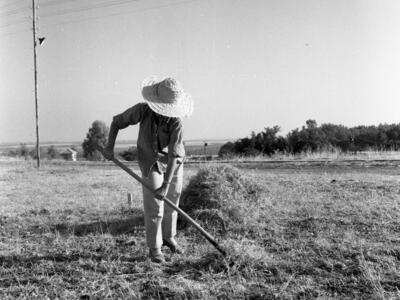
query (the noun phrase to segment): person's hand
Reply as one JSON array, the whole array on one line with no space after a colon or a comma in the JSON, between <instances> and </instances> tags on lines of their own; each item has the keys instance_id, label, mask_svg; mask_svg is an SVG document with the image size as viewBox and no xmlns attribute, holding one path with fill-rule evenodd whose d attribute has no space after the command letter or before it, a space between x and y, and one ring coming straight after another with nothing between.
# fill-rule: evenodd
<instances>
[{"instance_id":1,"label":"person's hand","mask_svg":"<svg viewBox=\"0 0 400 300\"><path fill-rule=\"evenodd\" d=\"M159 188L155 190L156 195L157 193L157 198L160 200L162 200L166 195L168 191L169 185L168 183L164 182L163 182L162 186Z\"/></svg>"},{"instance_id":2,"label":"person's hand","mask_svg":"<svg viewBox=\"0 0 400 300\"><path fill-rule=\"evenodd\" d=\"M104 147L103 156L108 160L112 160L114 157L114 153L113 149L110 149L106 147L105 149Z\"/></svg>"}]
</instances>

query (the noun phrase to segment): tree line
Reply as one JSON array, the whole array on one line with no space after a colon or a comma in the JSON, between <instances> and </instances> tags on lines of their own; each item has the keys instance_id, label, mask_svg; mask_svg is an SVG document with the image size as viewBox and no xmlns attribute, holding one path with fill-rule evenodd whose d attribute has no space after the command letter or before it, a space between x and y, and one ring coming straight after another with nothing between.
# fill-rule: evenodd
<instances>
[{"instance_id":1,"label":"tree line","mask_svg":"<svg viewBox=\"0 0 400 300\"><path fill-rule=\"evenodd\" d=\"M378 125L349 127L327 123L318 126L316 120L307 120L305 125L301 129L297 128L289 132L286 136L278 135L280 128L279 126L267 127L262 131L258 133L252 132L250 137L241 138L234 142L225 143L221 148L219 152L219 156L241 155L245 156L266 155L270 156L276 153L281 153L296 154L304 152L311 152L330 151L338 149L343 152L352 152L370 150L377 150L381 151L394 150L396 151L400 149L400 124L382 124Z\"/></svg>"},{"instance_id":2,"label":"tree line","mask_svg":"<svg viewBox=\"0 0 400 300\"><path fill-rule=\"evenodd\" d=\"M239 139L233 142L229 142L222 145L218 153L220 157L239 155L243 156L272 155L277 153L290 154L296 154L306 152L317 152L338 150L344 152L353 152L369 150L386 151L396 151L400 150L400 124L382 124L378 125L349 127L327 123L323 124L319 126L315 120L307 120L305 125L291 131L285 136L279 135L280 130L280 126L267 127L262 131L258 133L252 132L250 136ZM102 156L93 146L94 142L105 147L107 143L109 128L103 121L95 120L89 129L82 144L83 157L88 160L101 160ZM21 144L19 149L10 150L8 155L13 156L31 157L36 158L36 149L29 149L25 144ZM42 147L40 148L41 156L49 159L60 158L60 154L54 146L49 146L47 150ZM137 151L136 147L130 147L129 149L121 151L120 156L129 161L137 159Z\"/></svg>"}]
</instances>

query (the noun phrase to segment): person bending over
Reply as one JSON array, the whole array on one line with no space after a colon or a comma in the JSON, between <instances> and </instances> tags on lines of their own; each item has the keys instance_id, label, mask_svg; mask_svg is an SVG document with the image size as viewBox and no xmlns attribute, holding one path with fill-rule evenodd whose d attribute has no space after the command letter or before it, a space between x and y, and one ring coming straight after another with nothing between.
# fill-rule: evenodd
<instances>
[{"instance_id":1,"label":"person bending over","mask_svg":"<svg viewBox=\"0 0 400 300\"><path fill-rule=\"evenodd\" d=\"M179 205L183 179L183 160L185 156L183 141L183 123L182 118L190 116L193 111L193 100L183 89L180 83L171 77L160 81L151 78L145 80L142 85L142 94L145 101L135 105L120 114L114 116L110 128L108 142L105 148L105 155L107 159L112 159L114 155L114 145L119 131L131 125L139 124L139 132L137 141L138 161L143 180L151 186L161 198L165 196L175 204ZM143 199L145 222L146 238L150 259L158 264L166 261L161 250L162 245L169 247L172 252L182 254L183 250L177 243L175 239L176 234L177 212L159 200L149 191L143 187Z\"/></svg>"}]
</instances>

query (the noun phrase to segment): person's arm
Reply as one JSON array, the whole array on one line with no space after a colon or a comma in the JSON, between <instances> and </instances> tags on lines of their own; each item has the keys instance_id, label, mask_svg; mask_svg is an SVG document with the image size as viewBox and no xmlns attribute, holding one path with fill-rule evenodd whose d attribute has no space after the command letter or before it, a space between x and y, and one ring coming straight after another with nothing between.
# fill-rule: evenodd
<instances>
[{"instance_id":1,"label":"person's arm","mask_svg":"<svg viewBox=\"0 0 400 300\"><path fill-rule=\"evenodd\" d=\"M178 158L170 158L169 157L166 171L164 174L164 180L161 187L156 190L156 193L161 197L159 198L164 198L167 193L172 180L173 175L178 165Z\"/></svg>"},{"instance_id":2,"label":"person's arm","mask_svg":"<svg viewBox=\"0 0 400 300\"><path fill-rule=\"evenodd\" d=\"M114 158L114 148L116 139L119 131L119 127L117 125L113 120L110 126L109 134L108 138L108 142L105 148L104 149L104 155L106 159L111 160Z\"/></svg>"},{"instance_id":3,"label":"person's arm","mask_svg":"<svg viewBox=\"0 0 400 300\"><path fill-rule=\"evenodd\" d=\"M178 158L176 157L172 158L169 158L165 174L164 173L164 178L163 185L168 185L170 184L174 173L178 165Z\"/></svg>"},{"instance_id":4,"label":"person's arm","mask_svg":"<svg viewBox=\"0 0 400 300\"><path fill-rule=\"evenodd\" d=\"M171 129L171 135L170 142L168 148L168 162L166 171L164 174L164 180L162 186L155 191L163 198L167 194L169 187L176 169L179 165L179 160L182 160L185 155L183 144L183 125L180 119L172 124Z\"/></svg>"},{"instance_id":5,"label":"person's arm","mask_svg":"<svg viewBox=\"0 0 400 300\"><path fill-rule=\"evenodd\" d=\"M141 121L143 113L147 106L147 104L143 103L139 103L134 106L128 109L122 113L113 117L113 120L110 126L108 141L106 146L104 150L105 158L111 160L114 156L114 148L116 139L118 135L119 130L127 127L130 125L134 125Z\"/></svg>"}]
</instances>

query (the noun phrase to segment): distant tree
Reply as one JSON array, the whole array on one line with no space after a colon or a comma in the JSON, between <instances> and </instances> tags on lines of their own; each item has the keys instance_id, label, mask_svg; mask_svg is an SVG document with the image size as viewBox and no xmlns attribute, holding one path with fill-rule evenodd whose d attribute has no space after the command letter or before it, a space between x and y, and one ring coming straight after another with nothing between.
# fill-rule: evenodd
<instances>
[{"instance_id":1,"label":"distant tree","mask_svg":"<svg viewBox=\"0 0 400 300\"><path fill-rule=\"evenodd\" d=\"M246 138L239 139L239 140L235 142L234 153L244 155L246 155L246 151L247 153L251 148L252 150L252 142L251 138L245 137Z\"/></svg>"},{"instance_id":2,"label":"distant tree","mask_svg":"<svg viewBox=\"0 0 400 300\"><path fill-rule=\"evenodd\" d=\"M381 130L385 132L387 137L386 145L386 149L389 150L396 150L396 151L400 149L400 124L393 124L389 125L385 124L386 125L381 125L379 126Z\"/></svg>"},{"instance_id":3,"label":"distant tree","mask_svg":"<svg viewBox=\"0 0 400 300\"><path fill-rule=\"evenodd\" d=\"M109 129L107 125L102 121L97 120L92 123L91 129L90 127L89 130L83 143L82 142L83 155L86 159L93 160L101 160L102 156L98 150L96 150L95 145L97 144L103 147L107 144Z\"/></svg>"},{"instance_id":4,"label":"distant tree","mask_svg":"<svg viewBox=\"0 0 400 300\"><path fill-rule=\"evenodd\" d=\"M47 156L52 159L61 157L59 152L55 147L56 146L52 145L48 147L47 152Z\"/></svg>"},{"instance_id":5,"label":"distant tree","mask_svg":"<svg viewBox=\"0 0 400 300\"><path fill-rule=\"evenodd\" d=\"M330 146L334 148L338 148L342 150L343 151L347 151L351 150L353 141L353 137L351 131L346 127L341 125L327 124L322 124L320 128L321 130L324 134L326 139L326 143Z\"/></svg>"},{"instance_id":6,"label":"distant tree","mask_svg":"<svg viewBox=\"0 0 400 300\"><path fill-rule=\"evenodd\" d=\"M354 128L355 135L354 133L354 142L357 148L357 150L364 150L376 148L378 147L378 131L376 127L374 126L358 126Z\"/></svg>"},{"instance_id":7,"label":"distant tree","mask_svg":"<svg viewBox=\"0 0 400 300\"><path fill-rule=\"evenodd\" d=\"M264 137L263 132L257 133L256 135L253 131L251 137L252 143L252 147L253 147L260 152L262 152L264 147Z\"/></svg>"},{"instance_id":8,"label":"distant tree","mask_svg":"<svg viewBox=\"0 0 400 300\"><path fill-rule=\"evenodd\" d=\"M304 132L299 130L298 128L297 128L288 133L286 139L288 143L289 151L291 153L299 153L306 150L306 139L304 135Z\"/></svg>"},{"instance_id":9,"label":"distant tree","mask_svg":"<svg viewBox=\"0 0 400 300\"><path fill-rule=\"evenodd\" d=\"M133 161L137 160L137 148L135 147L130 147L130 148L126 150L121 153L120 152L120 156L124 158L127 161Z\"/></svg>"},{"instance_id":10,"label":"distant tree","mask_svg":"<svg viewBox=\"0 0 400 300\"><path fill-rule=\"evenodd\" d=\"M19 148L18 151L18 155L24 157L26 158L24 159L27 159L29 155L29 151L30 151L26 145L27 144L21 143Z\"/></svg>"},{"instance_id":11,"label":"distant tree","mask_svg":"<svg viewBox=\"0 0 400 300\"><path fill-rule=\"evenodd\" d=\"M270 127L266 127L262 133L262 150L261 148L262 153L266 154L266 155L270 156L276 152L277 148L277 143L278 139L277 134L280 130L280 126L275 126L271 128Z\"/></svg>"},{"instance_id":12,"label":"distant tree","mask_svg":"<svg viewBox=\"0 0 400 300\"><path fill-rule=\"evenodd\" d=\"M228 157L232 156L235 152L235 144L232 142L227 142L221 146L219 151L218 154L219 157Z\"/></svg>"},{"instance_id":13,"label":"distant tree","mask_svg":"<svg viewBox=\"0 0 400 300\"><path fill-rule=\"evenodd\" d=\"M308 129L316 129L317 127L317 122L314 120L310 119L306 121L307 130Z\"/></svg>"},{"instance_id":14,"label":"distant tree","mask_svg":"<svg viewBox=\"0 0 400 300\"><path fill-rule=\"evenodd\" d=\"M288 144L285 138L277 135L280 130L279 126L265 127L263 131L258 133L252 132L251 133L250 137L246 137L238 140L233 143L231 142L225 144L221 147L219 152L219 156L229 156L233 155L252 156L256 156L262 154L271 155L277 152L288 152Z\"/></svg>"},{"instance_id":15,"label":"distant tree","mask_svg":"<svg viewBox=\"0 0 400 300\"><path fill-rule=\"evenodd\" d=\"M30 150L28 155L34 159L37 159L37 153L36 148L34 148ZM41 159L42 158L46 157L47 154L44 147L39 147L40 155Z\"/></svg>"},{"instance_id":16,"label":"distant tree","mask_svg":"<svg viewBox=\"0 0 400 300\"><path fill-rule=\"evenodd\" d=\"M275 142L275 151L282 152L280 153L284 153L288 152L288 143L286 138L282 136L278 136Z\"/></svg>"},{"instance_id":17,"label":"distant tree","mask_svg":"<svg viewBox=\"0 0 400 300\"><path fill-rule=\"evenodd\" d=\"M258 150L252 147L246 147L246 149L245 147L241 153L241 155L246 156L254 157L260 155L261 152Z\"/></svg>"},{"instance_id":18,"label":"distant tree","mask_svg":"<svg viewBox=\"0 0 400 300\"><path fill-rule=\"evenodd\" d=\"M325 133L320 129L322 128L317 126L317 122L314 120L306 120L306 126L303 126L301 130L297 129L291 131L287 136L287 140L290 152L294 153L298 153L307 151L311 151L313 152L321 150L329 146Z\"/></svg>"},{"instance_id":19,"label":"distant tree","mask_svg":"<svg viewBox=\"0 0 400 300\"><path fill-rule=\"evenodd\" d=\"M271 155L277 152L294 153L299 153L309 151L313 152L339 149L344 152L349 151L364 151L369 149L380 150L400 150L400 124L381 124L378 126L358 126L349 128L343 125L327 124L322 124L320 127L315 120L309 119L301 129L297 128L289 132L286 137L278 136L279 126L269 127L258 133L252 132L250 136L238 140L233 143L227 143L222 146L220 150L220 156L224 156L237 154L248 156L256 155L262 153L267 155Z\"/></svg>"},{"instance_id":20,"label":"distant tree","mask_svg":"<svg viewBox=\"0 0 400 300\"><path fill-rule=\"evenodd\" d=\"M307 120L306 123L305 134L306 138L307 150L315 152L327 147L328 145L324 132L317 126L317 122L314 120Z\"/></svg>"}]
</instances>

